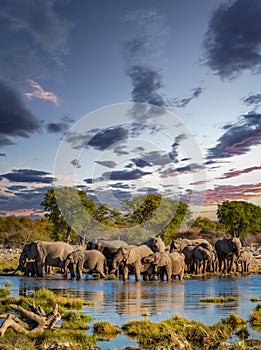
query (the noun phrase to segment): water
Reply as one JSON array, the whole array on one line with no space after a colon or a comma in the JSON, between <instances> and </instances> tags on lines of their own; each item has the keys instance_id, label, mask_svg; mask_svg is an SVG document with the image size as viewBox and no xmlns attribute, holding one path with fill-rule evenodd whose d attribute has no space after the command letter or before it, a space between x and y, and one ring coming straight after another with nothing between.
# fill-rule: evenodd
<instances>
[{"instance_id":1,"label":"water","mask_svg":"<svg viewBox=\"0 0 261 350\"><path fill-rule=\"evenodd\" d=\"M181 281L163 282L158 281L142 282L134 282L132 275L129 283L117 280L65 280L59 275L41 278L30 278L14 276L10 278L11 285L10 290L12 296L27 295L39 288L48 288L60 294L70 293L72 297L95 302L94 306L83 307L83 311L92 316L93 320L108 320L112 323L120 326L130 320L139 320L144 318L143 313L149 314L145 317L152 321L159 321L178 314L188 319L201 321L207 324L213 324L233 312L244 318L249 320L251 312L257 304L249 300L254 297L261 298L261 274L255 274L246 276L239 276L231 278L214 277L207 279L193 279ZM136 344L122 334L110 342L99 342L99 346L104 350L123 347ZM200 298L233 295L237 301L221 304L215 304L198 302ZM251 330L251 337L261 338L261 334ZM0 276L0 287L8 279L4 276Z\"/></svg>"}]
</instances>

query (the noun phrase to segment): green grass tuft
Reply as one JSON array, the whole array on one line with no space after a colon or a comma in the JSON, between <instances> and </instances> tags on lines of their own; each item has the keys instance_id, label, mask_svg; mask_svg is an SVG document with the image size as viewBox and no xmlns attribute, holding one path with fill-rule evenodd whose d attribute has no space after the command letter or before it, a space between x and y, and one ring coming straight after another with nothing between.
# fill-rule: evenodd
<instances>
[{"instance_id":1,"label":"green grass tuft","mask_svg":"<svg viewBox=\"0 0 261 350\"><path fill-rule=\"evenodd\" d=\"M0 287L0 298L5 298L9 296L10 295L10 291L9 289L4 287Z\"/></svg>"}]
</instances>

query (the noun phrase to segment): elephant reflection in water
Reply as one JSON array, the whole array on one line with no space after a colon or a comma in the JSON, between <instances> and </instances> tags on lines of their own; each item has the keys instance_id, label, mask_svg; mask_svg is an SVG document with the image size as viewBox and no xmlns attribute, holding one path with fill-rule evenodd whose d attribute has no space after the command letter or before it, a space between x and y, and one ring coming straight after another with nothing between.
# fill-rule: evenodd
<instances>
[{"instance_id":1,"label":"elephant reflection in water","mask_svg":"<svg viewBox=\"0 0 261 350\"><path fill-rule=\"evenodd\" d=\"M155 281L153 282L137 282L134 284L125 283L119 292L114 294L114 299L119 315L140 316L144 312L148 312L151 314L156 314L162 311L170 311L174 316L175 312L184 310L184 283L163 283Z\"/></svg>"}]
</instances>

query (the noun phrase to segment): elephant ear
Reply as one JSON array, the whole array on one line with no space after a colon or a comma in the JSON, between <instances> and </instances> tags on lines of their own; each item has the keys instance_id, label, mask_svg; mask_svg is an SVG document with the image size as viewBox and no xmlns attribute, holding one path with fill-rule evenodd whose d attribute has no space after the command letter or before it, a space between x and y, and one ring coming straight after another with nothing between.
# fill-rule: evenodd
<instances>
[{"instance_id":1,"label":"elephant ear","mask_svg":"<svg viewBox=\"0 0 261 350\"><path fill-rule=\"evenodd\" d=\"M136 250L132 248L132 249L129 250L125 249L124 255L126 259L126 264L133 264L137 259L137 254Z\"/></svg>"},{"instance_id":2,"label":"elephant ear","mask_svg":"<svg viewBox=\"0 0 261 350\"><path fill-rule=\"evenodd\" d=\"M157 265L161 266L165 266L168 265L170 260L169 259L168 255L163 253L163 255L162 253L159 260L159 264Z\"/></svg>"}]
</instances>

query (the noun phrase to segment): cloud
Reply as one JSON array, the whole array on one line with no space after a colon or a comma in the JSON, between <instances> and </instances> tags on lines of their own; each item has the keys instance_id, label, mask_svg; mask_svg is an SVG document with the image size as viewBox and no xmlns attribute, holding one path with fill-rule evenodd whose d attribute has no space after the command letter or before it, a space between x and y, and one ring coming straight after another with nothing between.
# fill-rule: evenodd
<instances>
[{"instance_id":1,"label":"cloud","mask_svg":"<svg viewBox=\"0 0 261 350\"><path fill-rule=\"evenodd\" d=\"M44 195L51 187L47 186L39 188L39 187L32 189L28 189L24 186L9 186L14 188L12 188L12 196L0 196L0 207L2 211L6 210L7 211L14 211L20 209L30 209L44 211L40 204L44 200Z\"/></svg>"},{"instance_id":2,"label":"cloud","mask_svg":"<svg viewBox=\"0 0 261 350\"><path fill-rule=\"evenodd\" d=\"M239 155L245 154L249 151L252 146L261 145L261 114L251 112L247 114L242 116L236 123L232 124L225 125L223 128L225 131L223 135L218 139L218 144L214 147L209 149L207 157L208 159L219 158L227 158Z\"/></svg>"},{"instance_id":3,"label":"cloud","mask_svg":"<svg viewBox=\"0 0 261 350\"><path fill-rule=\"evenodd\" d=\"M57 106L60 104L58 97L52 92L44 91L44 90L38 83L33 80L28 80L28 81L33 88L34 90L33 92L29 92L25 93L25 96L30 99L35 98L37 98L41 100L49 101L53 103Z\"/></svg>"},{"instance_id":4,"label":"cloud","mask_svg":"<svg viewBox=\"0 0 261 350\"><path fill-rule=\"evenodd\" d=\"M17 91L10 86L4 81L0 81L0 116L1 114L0 123L0 145L3 146L14 144L12 137L21 137L28 138L32 133L41 131L41 126L40 122L37 118L26 105L22 95Z\"/></svg>"},{"instance_id":5,"label":"cloud","mask_svg":"<svg viewBox=\"0 0 261 350\"><path fill-rule=\"evenodd\" d=\"M16 0L5 2L5 5L1 9L1 17L9 21L9 22L13 31L22 31L34 39L35 44L45 51L49 53L54 60L58 61L69 52L69 47L68 43L69 39L69 34L72 27L71 23L57 14L54 6L57 1L53 0L47 0L43 1L39 0L26 0L22 1Z\"/></svg>"},{"instance_id":6,"label":"cloud","mask_svg":"<svg viewBox=\"0 0 261 350\"><path fill-rule=\"evenodd\" d=\"M131 160L137 167L142 168L146 167L147 166L151 166L151 164L147 161L143 159L139 158L132 158Z\"/></svg>"},{"instance_id":7,"label":"cloud","mask_svg":"<svg viewBox=\"0 0 261 350\"><path fill-rule=\"evenodd\" d=\"M1 174L1 176L11 182L33 183L51 183L55 180L52 176L48 176L51 174L50 173L43 171L28 169L13 169L11 173Z\"/></svg>"},{"instance_id":8,"label":"cloud","mask_svg":"<svg viewBox=\"0 0 261 350\"><path fill-rule=\"evenodd\" d=\"M132 94L132 101L134 102L147 103L155 105L163 108L166 104L163 98L157 91L163 87L162 81L159 73L150 69L149 67L135 65L128 68L127 73L131 79L133 87L131 94Z\"/></svg>"},{"instance_id":9,"label":"cloud","mask_svg":"<svg viewBox=\"0 0 261 350\"><path fill-rule=\"evenodd\" d=\"M254 171L261 170L261 166L253 166L255 167L250 167L245 169L233 171L226 172L223 176L218 178L219 179L226 179L235 177L240 176L240 175L249 173Z\"/></svg>"},{"instance_id":10,"label":"cloud","mask_svg":"<svg viewBox=\"0 0 261 350\"><path fill-rule=\"evenodd\" d=\"M69 128L69 124L73 122L73 120L66 116L60 119L62 120L59 122L50 122L46 124L46 128L47 132L52 133L60 133L64 134Z\"/></svg>"},{"instance_id":11,"label":"cloud","mask_svg":"<svg viewBox=\"0 0 261 350\"><path fill-rule=\"evenodd\" d=\"M244 184L242 185L236 186L230 185L224 186L216 186L213 190L211 189L207 190L206 193L205 201L204 205L218 204L222 203L226 200L247 200L259 195L260 195L261 191L261 184Z\"/></svg>"},{"instance_id":12,"label":"cloud","mask_svg":"<svg viewBox=\"0 0 261 350\"><path fill-rule=\"evenodd\" d=\"M256 107L261 104L261 95L260 93L258 94L254 94L250 95L247 97L243 99L243 102L248 106L252 106L254 105Z\"/></svg>"},{"instance_id":13,"label":"cloud","mask_svg":"<svg viewBox=\"0 0 261 350\"><path fill-rule=\"evenodd\" d=\"M77 159L73 159L70 163L75 167L77 168L81 168L80 161Z\"/></svg>"},{"instance_id":14,"label":"cloud","mask_svg":"<svg viewBox=\"0 0 261 350\"><path fill-rule=\"evenodd\" d=\"M124 180L137 180L141 178L146 175L151 174L151 172L144 172L139 169L133 169L135 170L127 171L128 170L117 171L107 172L103 173L103 177L109 180L115 180L119 181Z\"/></svg>"},{"instance_id":15,"label":"cloud","mask_svg":"<svg viewBox=\"0 0 261 350\"><path fill-rule=\"evenodd\" d=\"M97 150L104 150L111 147L114 144L120 141L125 141L128 137L128 130L121 126L117 126L115 127L114 127L103 130L100 131L91 138L88 142L87 146L90 146Z\"/></svg>"},{"instance_id":16,"label":"cloud","mask_svg":"<svg viewBox=\"0 0 261 350\"><path fill-rule=\"evenodd\" d=\"M179 108L184 108L194 99L199 97L203 91L204 90L200 87L195 87L197 88L192 89L192 92L190 96L188 97L183 98L179 99L180 98L174 98L173 101L170 102L170 104L175 106Z\"/></svg>"},{"instance_id":17,"label":"cloud","mask_svg":"<svg viewBox=\"0 0 261 350\"><path fill-rule=\"evenodd\" d=\"M149 119L161 116L163 110L141 106L138 103L145 103L160 107L168 107L166 102L160 91L164 86L158 65L161 57L163 38L166 34L165 18L154 9L146 10L139 9L131 12L124 17L124 21L132 22L136 31L133 38L126 41L123 46L123 57L125 64L126 73L131 80L132 86L131 94L133 102L138 102L130 110L130 116L136 121L140 123L145 122Z\"/></svg>"},{"instance_id":18,"label":"cloud","mask_svg":"<svg viewBox=\"0 0 261 350\"><path fill-rule=\"evenodd\" d=\"M204 42L204 46L206 51L205 62L212 70L222 78L231 78L236 76L243 71L247 70L253 73L260 72L261 64L261 55L260 51L261 41L261 2L258 0L245 1L247 0L235 0L237 1L221 4L213 14L209 22L207 31Z\"/></svg>"},{"instance_id":19,"label":"cloud","mask_svg":"<svg viewBox=\"0 0 261 350\"><path fill-rule=\"evenodd\" d=\"M114 168L117 164L113 161L98 161L96 160L95 162L100 165L106 167L110 168Z\"/></svg>"}]
</instances>

